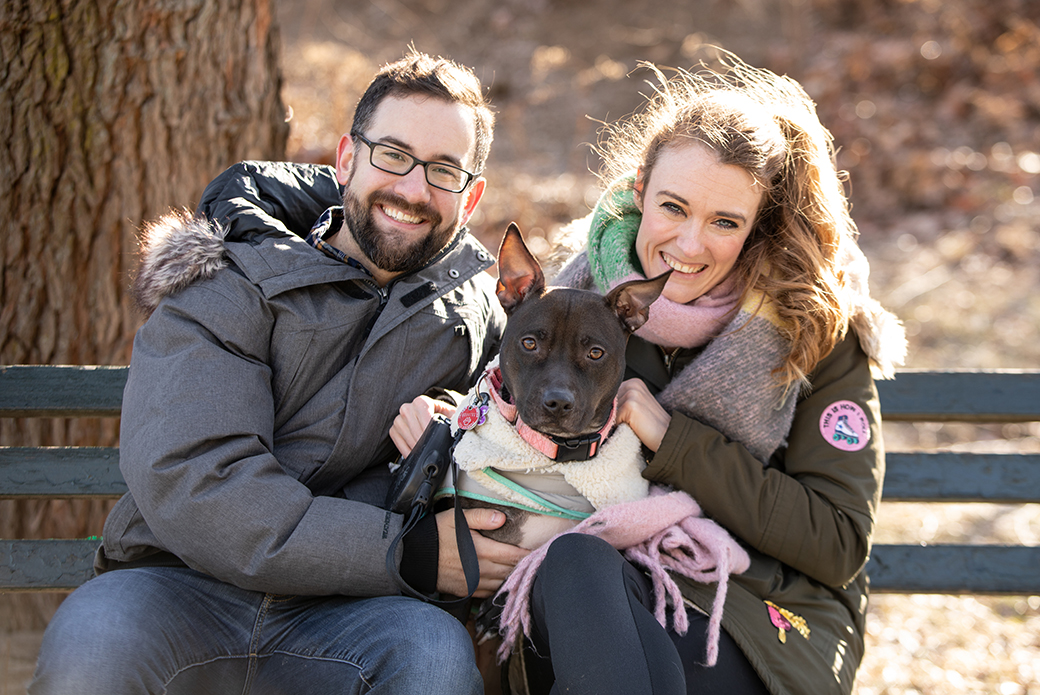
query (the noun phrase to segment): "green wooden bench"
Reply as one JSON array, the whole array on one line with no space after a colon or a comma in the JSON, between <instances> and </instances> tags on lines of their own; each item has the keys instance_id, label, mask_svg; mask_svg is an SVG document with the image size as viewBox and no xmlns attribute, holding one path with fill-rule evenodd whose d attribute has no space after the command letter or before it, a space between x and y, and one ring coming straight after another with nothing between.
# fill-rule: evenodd
<instances>
[{"instance_id":1,"label":"green wooden bench","mask_svg":"<svg viewBox=\"0 0 1040 695\"><path fill-rule=\"evenodd\" d=\"M868 567L872 589L879 592L916 593L1040 595L1040 547L1004 545L876 545ZM883 414L887 421L928 422L1014 423L1040 421L1040 371L909 371L899 372L895 381L879 382ZM1027 503L1040 501L1040 454L980 454L931 451L888 454L884 496L885 501ZM118 417L127 371L125 367L44 366L0 366L0 417ZM81 447L0 447L0 498L117 498L127 490L118 469L118 448ZM69 591L90 578L96 539L48 540L0 539L0 591Z\"/></svg>"}]
</instances>

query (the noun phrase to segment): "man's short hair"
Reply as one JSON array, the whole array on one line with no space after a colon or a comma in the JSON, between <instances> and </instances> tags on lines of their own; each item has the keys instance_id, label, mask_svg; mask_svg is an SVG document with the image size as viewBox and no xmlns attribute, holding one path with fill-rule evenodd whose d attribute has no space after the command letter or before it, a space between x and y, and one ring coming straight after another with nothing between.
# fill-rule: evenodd
<instances>
[{"instance_id":1,"label":"man's short hair","mask_svg":"<svg viewBox=\"0 0 1040 695\"><path fill-rule=\"evenodd\" d=\"M452 103L458 103L473 109L475 120L475 153L474 174L482 171L489 153L493 135L494 116L483 94L480 82L472 70L447 59L437 58L412 50L404 57L383 67L376 75L357 104L351 131L365 134L378 106L387 97L404 97L414 95L427 95Z\"/></svg>"}]
</instances>

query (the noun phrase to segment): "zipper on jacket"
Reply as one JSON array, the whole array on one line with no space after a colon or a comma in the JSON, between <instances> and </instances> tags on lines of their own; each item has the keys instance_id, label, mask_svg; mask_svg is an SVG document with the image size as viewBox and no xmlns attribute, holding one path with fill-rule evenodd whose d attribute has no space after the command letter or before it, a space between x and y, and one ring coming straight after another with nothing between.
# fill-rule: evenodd
<instances>
[{"instance_id":1,"label":"zipper on jacket","mask_svg":"<svg viewBox=\"0 0 1040 695\"><path fill-rule=\"evenodd\" d=\"M463 242L462 241L468 232L467 228L462 227L449 244L421 268L415 270L393 279L383 288L371 280L365 279L360 281L374 288L380 298L380 302L376 312L367 325L362 337L362 343L367 340L377 320L388 303L390 292L395 283L404 278L413 276L426 268L430 267L439 262ZM466 278L467 281L483 271L479 269ZM429 297L431 293L426 295L424 299ZM437 288L443 293L443 288Z\"/></svg>"},{"instance_id":2,"label":"zipper on jacket","mask_svg":"<svg viewBox=\"0 0 1040 695\"><path fill-rule=\"evenodd\" d=\"M366 280L365 282L371 285L375 289L379 299L379 304L374 314L369 321L362 335L362 344L367 340L375 324L388 303L389 293L389 286L385 287L381 287L375 283Z\"/></svg>"},{"instance_id":3,"label":"zipper on jacket","mask_svg":"<svg viewBox=\"0 0 1040 695\"><path fill-rule=\"evenodd\" d=\"M674 361L678 353L681 349L681 347L677 347L669 351L661 348L663 354L664 364L670 378L673 375L672 370Z\"/></svg>"}]
</instances>

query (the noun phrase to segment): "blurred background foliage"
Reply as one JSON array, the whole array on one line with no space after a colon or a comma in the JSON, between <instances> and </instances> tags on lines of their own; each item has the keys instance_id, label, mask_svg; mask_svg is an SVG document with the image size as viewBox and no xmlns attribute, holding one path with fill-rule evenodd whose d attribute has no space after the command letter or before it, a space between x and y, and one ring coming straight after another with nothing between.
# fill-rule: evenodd
<instances>
[{"instance_id":1,"label":"blurred background foliage","mask_svg":"<svg viewBox=\"0 0 1040 695\"><path fill-rule=\"evenodd\" d=\"M375 68L402 55L407 44L472 66L488 87L499 118L488 171L489 190L472 225L493 249L506 223L515 219L528 234L549 239L561 224L587 213L598 195L596 141L600 124L625 116L641 105L651 76L637 61L648 60L661 66L692 67L712 44L731 50L749 63L797 78L814 100L838 147L838 165L850 173L848 191L865 250L872 259L875 292L905 321L912 340L909 367L1037 367L1040 363L1035 327L1040 324L1040 297L1036 292L1040 252L1040 3L1023 0L941 2L937 0L683 0L563 2L559 0L443 0L351 2L344 0L312 0L279 5L284 45L284 100L292 112L288 157L305 161L328 161L355 102Z\"/></svg>"}]
</instances>

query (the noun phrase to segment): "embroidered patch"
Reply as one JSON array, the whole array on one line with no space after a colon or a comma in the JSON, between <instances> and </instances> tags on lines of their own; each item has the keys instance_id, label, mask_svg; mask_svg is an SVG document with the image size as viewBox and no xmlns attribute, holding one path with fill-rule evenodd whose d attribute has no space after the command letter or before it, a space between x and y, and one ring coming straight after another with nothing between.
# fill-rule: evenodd
<instances>
[{"instance_id":1,"label":"embroidered patch","mask_svg":"<svg viewBox=\"0 0 1040 695\"><path fill-rule=\"evenodd\" d=\"M770 601L766 600L765 601L771 623L778 629L778 638L781 643L786 643L786 636L788 631L794 629L806 639L808 640L811 632L804 618L776 605Z\"/></svg>"},{"instance_id":2,"label":"embroidered patch","mask_svg":"<svg viewBox=\"0 0 1040 695\"><path fill-rule=\"evenodd\" d=\"M850 452L862 450L869 441L871 436L868 418L860 405L851 401L845 400L835 402L826 408L820 418L820 433L833 446L841 450Z\"/></svg>"}]
</instances>

